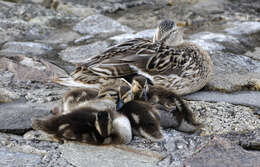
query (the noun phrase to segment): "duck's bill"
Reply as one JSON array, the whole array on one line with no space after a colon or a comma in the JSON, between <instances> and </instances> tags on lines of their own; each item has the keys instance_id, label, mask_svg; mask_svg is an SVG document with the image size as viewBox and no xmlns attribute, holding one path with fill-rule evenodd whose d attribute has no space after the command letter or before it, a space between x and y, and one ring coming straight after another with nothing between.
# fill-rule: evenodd
<instances>
[{"instance_id":1,"label":"duck's bill","mask_svg":"<svg viewBox=\"0 0 260 167\"><path fill-rule=\"evenodd\" d=\"M118 111L123 108L124 104L123 100L119 100L116 106L116 110Z\"/></svg>"}]
</instances>

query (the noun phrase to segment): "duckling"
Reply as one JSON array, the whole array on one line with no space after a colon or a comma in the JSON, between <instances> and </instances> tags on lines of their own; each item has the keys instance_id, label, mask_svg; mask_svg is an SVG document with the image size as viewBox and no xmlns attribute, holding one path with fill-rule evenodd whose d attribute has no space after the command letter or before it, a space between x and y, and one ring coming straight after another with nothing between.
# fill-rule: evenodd
<instances>
[{"instance_id":1,"label":"duckling","mask_svg":"<svg viewBox=\"0 0 260 167\"><path fill-rule=\"evenodd\" d=\"M180 97L173 92L163 87L158 86L154 85L149 85L146 78L142 76L137 76L133 78L132 85L132 89L134 96L135 94L135 99L141 99L139 100L149 101L149 103L156 105L157 109L160 110L161 116L166 114L167 116L162 119L161 120L161 126L165 128L172 127L180 131L191 133L195 132L199 129L201 125L194 120L194 118L193 114L188 106L181 97ZM166 120L169 119L169 111L171 112L172 116L172 121Z\"/></svg>"},{"instance_id":2,"label":"duckling","mask_svg":"<svg viewBox=\"0 0 260 167\"><path fill-rule=\"evenodd\" d=\"M57 115L69 113L71 109L78 107L78 104L83 103L86 101L96 98L98 94L98 90L94 89L86 88L75 88L71 90L67 92L66 92L61 100L61 104L60 104L52 109L51 112L52 114Z\"/></svg>"},{"instance_id":3,"label":"duckling","mask_svg":"<svg viewBox=\"0 0 260 167\"><path fill-rule=\"evenodd\" d=\"M73 89L65 93L65 94L62 99L60 104L52 109L51 113L55 115L64 114L66 114L70 112L75 108L82 106L87 106L95 108L97 106L101 109L114 109L115 105L120 100L118 99L122 99L125 103L132 100L134 97L131 90L129 89L123 90L122 87L123 86L131 88L131 84L124 79L118 79L114 80L113 84L108 84L104 85L99 89L101 90L86 88L81 88Z\"/></svg>"},{"instance_id":4,"label":"duckling","mask_svg":"<svg viewBox=\"0 0 260 167\"><path fill-rule=\"evenodd\" d=\"M32 118L32 128L36 130L41 130L49 134L54 135L55 138L62 142L64 139L68 140L83 141L90 144L99 144L103 143L104 139L110 134L111 126L111 122L110 115L106 112L98 111L94 109L86 107L81 107L70 113L63 115L58 115L50 117L44 119L40 119Z\"/></svg>"},{"instance_id":5,"label":"duckling","mask_svg":"<svg viewBox=\"0 0 260 167\"><path fill-rule=\"evenodd\" d=\"M105 110L107 111L102 111L85 106L86 107L80 107L75 109L71 112L67 114L53 116L49 118L45 119L32 119L32 125L33 129L37 130L41 130L49 134L52 134L57 139L62 142L65 140L69 140L83 142L85 143L98 145L103 144L127 144L131 142L132 136L132 132L130 123L128 119L124 116L113 111Z\"/></svg>"},{"instance_id":6,"label":"duckling","mask_svg":"<svg viewBox=\"0 0 260 167\"><path fill-rule=\"evenodd\" d=\"M82 64L77 65L75 70L70 77L64 78L58 78L53 81L66 86L73 86L99 88L104 84L110 82L116 78L128 78L137 75L143 75L151 80L157 86L161 86L175 92L176 94L181 95L188 94L197 91L206 85L210 78L212 71L212 62L210 56L198 46L192 43L183 41L183 36L182 32L173 21L168 20L164 20L158 26L154 35L153 41L143 39L139 38L127 41L112 47L99 55L90 58Z\"/></svg>"},{"instance_id":7,"label":"duckling","mask_svg":"<svg viewBox=\"0 0 260 167\"><path fill-rule=\"evenodd\" d=\"M130 88L130 84L124 80L120 79L117 83L119 85L107 85L100 90L98 94L92 90L88 92L89 89L79 89L73 90L67 93L63 100L63 104L59 109L59 113L53 118L55 121L52 121L52 117L46 124L55 127L59 126L59 119L64 120L70 120L66 122L71 122L70 126L66 127L66 134L69 130L69 133L72 137L68 137L64 135L63 131L59 132L56 128L53 133L58 134L55 136L62 136L63 138L70 139L74 138L78 141L83 140L81 136L91 136L87 139L83 139L89 143L100 144L101 141L104 144L120 144L124 143L125 144L130 142L132 137L132 132L130 123L127 117L117 112L116 111L116 103L120 99L126 103L134 98L131 89L120 88L124 85ZM85 122L93 128L91 129L83 127L82 129L86 129L86 133L78 130L77 129L85 125L84 122ZM93 116L97 116L95 124L93 122ZM74 118L80 116L84 117L78 120ZM43 126L46 130L44 131L49 132L47 126ZM104 129L105 130L111 133L105 133ZM106 112L109 116L104 116ZM57 121L58 126L54 124ZM87 114L83 115L85 111ZM63 111L65 108L67 111ZM93 97L96 95L98 97Z\"/></svg>"},{"instance_id":8,"label":"duckling","mask_svg":"<svg viewBox=\"0 0 260 167\"><path fill-rule=\"evenodd\" d=\"M138 100L134 100L124 104L122 108L118 111L121 113L125 115L130 121L132 129L134 135L139 136L141 136L145 138L155 142L160 141L164 138L160 130L160 115L156 108L147 102Z\"/></svg>"}]
</instances>

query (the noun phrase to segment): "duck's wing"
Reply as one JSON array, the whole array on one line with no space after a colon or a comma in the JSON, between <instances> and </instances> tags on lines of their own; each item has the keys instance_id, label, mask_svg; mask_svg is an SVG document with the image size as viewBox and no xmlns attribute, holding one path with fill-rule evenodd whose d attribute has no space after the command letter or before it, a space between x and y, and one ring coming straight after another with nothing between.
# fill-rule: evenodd
<instances>
[{"instance_id":1,"label":"duck's wing","mask_svg":"<svg viewBox=\"0 0 260 167\"><path fill-rule=\"evenodd\" d=\"M108 60L114 57L119 57L123 55L128 55L139 50L143 48L147 48L152 47L153 43L149 40L147 40L140 38L135 38L137 39L130 40L111 47L106 50L101 54L91 57L88 59L83 63L78 65L79 68L84 67L88 67L102 62L106 60Z\"/></svg>"},{"instance_id":2,"label":"duck's wing","mask_svg":"<svg viewBox=\"0 0 260 167\"><path fill-rule=\"evenodd\" d=\"M163 74L170 71L172 75L173 74L177 74L180 63L182 57L181 52L176 51L176 49L170 52L168 46L166 49L164 45L159 51L159 44L146 43L146 45L141 48L135 49L136 50L131 49L125 50L122 52L118 52L115 56L108 58L110 59L105 59L98 63L89 66L83 65L76 69L76 70L72 75L75 80L80 80L85 82L89 80L90 77L94 77L115 78L124 77L135 74L139 73L140 74L148 74L152 75Z\"/></svg>"}]
</instances>

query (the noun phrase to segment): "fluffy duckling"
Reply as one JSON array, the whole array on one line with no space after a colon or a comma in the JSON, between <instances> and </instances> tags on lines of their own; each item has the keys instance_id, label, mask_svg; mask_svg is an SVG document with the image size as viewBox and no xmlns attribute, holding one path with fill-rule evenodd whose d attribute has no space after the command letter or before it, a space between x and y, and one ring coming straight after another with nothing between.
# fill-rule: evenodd
<instances>
[{"instance_id":1,"label":"fluffy duckling","mask_svg":"<svg viewBox=\"0 0 260 167\"><path fill-rule=\"evenodd\" d=\"M69 140L74 140L81 141L92 144L126 144L130 142L132 138L132 132L130 123L127 117L120 113L116 112L116 105L119 100L120 99L126 103L134 98L131 89L121 89L122 85L127 85L127 88L131 86L128 82L120 80L118 85L108 85L102 88L98 93L93 90L87 91L90 89L79 89L73 90L67 93L63 99L62 106L58 108L59 111L57 115L49 119L40 121L35 119L33 122L33 126L35 129L39 129L51 134L56 134L56 138L63 138ZM65 126L65 129L58 127L62 126L61 127Z\"/></svg>"},{"instance_id":2,"label":"fluffy duckling","mask_svg":"<svg viewBox=\"0 0 260 167\"><path fill-rule=\"evenodd\" d=\"M155 107L144 101L134 100L124 104L124 106L118 111L121 113L127 116L127 117L130 121L132 129L134 135L139 136L141 136L152 141L160 141L164 138L160 130L160 117L159 113Z\"/></svg>"},{"instance_id":3,"label":"fluffy duckling","mask_svg":"<svg viewBox=\"0 0 260 167\"><path fill-rule=\"evenodd\" d=\"M43 119L35 119L37 118L32 119L32 125L33 129L37 130L41 130L47 133L52 135L60 141L67 140L82 141L91 144L101 144L104 142L105 138L109 136L111 132L112 121L108 112L98 111L94 109L86 107L81 107L72 112L65 115L59 115L50 117Z\"/></svg>"},{"instance_id":4,"label":"fluffy duckling","mask_svg":"<svg viewBox=\"0 0 260 167\"><path fill-rule=\"evenodd\" d=\"M83 103L89 100L91 100L97 97L98 93L98 90L94 89L86 88L75 88L71 90L67 92L66 92L61 100L61 104L60 104L52 109L51 112L52 114L57 115L69 113L72 109L77 108L79 104Z\"/></svg>"},{"instance_id":5,"label":"fluffy duckling","mask_svg":"<svg viewBox=\"0 0 260 167\"><path fill-rule=\"evenodd\" d=\"M190 109L187 105L183 100L182 98L181 98L173 92L163 87L153 85L149 85L146 78L142 76L137 76L133 78L132 85L132 89L134 96L135 94L135 99L141 99L139 100L149 101L149 103L156 105L157 109L161 110L161 126L166 128L171 127L172 127L180 131L191 133L195 132L199 129L200 125L194 119L194 117ZM171 112L172 116L171 115L172 121L168 120L164 120L169 118L169 111ZM164 117L163 114L167 114L168 115ZM163 120L162 118L163 116L164 118Z\"/></svg>"},{"instance_id":6,"label":"fluffy duckling","mask_svg":"<svg viewBox=\"0 0 260 167\"><path fill-rule=\"evenodd\" d=\"M55 115L64 114L66 114L70 112L75 108L77 108L81 106L86 106L94 108L99 107L97 108L105 110L108 109L113 109L117 107L116 104L118 104L119 99L123 100L125 104L129 101L133 100L134 97L132 91L129 89L121 89L122 87L123 86L131 88L131 84L130 84L124 79L117 79L112 83L114 84L107 84L101 87L100 90L87 88L81 88L73 89L65 93L65 94L61 100L61 104L52 109L51 113Z\"/></svg>"},{"instance_id":7,"label":"fluffy duckling","mask_svg":"<svg viewBox=\"0 0 260 167\"><path fill-rule=\"evenodd\" d=\"M130 123L128 119L124 116L114 111L108 110L104 111L95 109L88 107L80 107L75 109L71 112L67 114L58 115L45 119L32 119L32 125L33 129L37 130L41 130L49 134L54 135L54 137L60 141L67 140L77 141L92 144L98 145L103 144L127 144L131 141L132 137L132 132Z\"/></svg>"}]
</instances>

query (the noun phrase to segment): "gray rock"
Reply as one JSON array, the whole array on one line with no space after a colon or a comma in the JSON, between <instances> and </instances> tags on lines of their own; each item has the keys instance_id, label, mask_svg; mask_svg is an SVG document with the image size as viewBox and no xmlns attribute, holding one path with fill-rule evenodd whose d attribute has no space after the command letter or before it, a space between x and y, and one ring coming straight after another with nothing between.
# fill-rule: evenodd
<instances>
[{"instance_id":1,"label":"gray rock","mask_svg":"<svg viewBox=\"0 0 260 167\"><path fill-rule=\"evenodd\" d=\"M39 40L47 37L50 32L51 32L51 28L49 28L45 26L41 26L33 24L29 24L29 23L19 19L4 19L0 20L0 29L1 27L4 31L3 32L5 35L5 40L8 41L19 40L23 41L28 40Z\"/></svg>"},{"instance_id":2,"label":"gray rock","mask_svg":"<svg viewBox=\"0 0 260 167\"><path fill-rule=\"evenodd\" d=\"M211 56L214 64L214 72L212 78L207 85L207 89L212 90L216 90L224 92L231 92L243 90L259 90L258 87L258 83L254 82L260 79L260 67L259 69L260 62L256 60L254 60L248 57L234 54L230 53L216 52Z\"/></svg>"},{"instance_id":3,"label":"gray rock","mask_svg":"<svg viewBox=\"0 0 260 167\"><path fill-rule=\"evenodd\" d=\"M49 77L48 76L43 70L39 69L40 67L34 65L36 64L31 64L30 58L27 63L26 61L22 62L28 65L28 66L22 65L16 62L6 58L0 58L0 69L8 70L10 72L14 73L14 76L13 80L22 81L35 80L39 81L48 80ZM29 66L33 66L31 67L27 67ZM31 68L34 67L36 68Z\"/></svg>"},{"instance_id":4,"label":"gray rock","mask_svg":"<svg viewBox=\"0 0 260 167\"><path fill-rule=\"evenodd\" d=\"M80 36L79 34L73 31L60 31L52 33L51 33L50 37L45 39L41 40L41 42L51 44L66 44L75 40L76 38L77 40Z\"/></svg>"},{"instance_id":5,"label":"gray rock","mask_svg":"<svg viewBox=\"0 0 260 167\"><path fill-rule=\"evenodd\" d=\"M74 6L75 4L79 4L93 8L97 10L97 12L106 13L111 13L115 12L119 10L125 10L128 8L135 7L146 4L150 4L154 1L151 2L151 0L104 0L98 0L80 1L66 0L64 1L67 2L73 2Z\"/></svg>"},{"instance_id":6,"label":"gray rock","mask_svg":"<svg viewBox=\"0 0 260 167\"><path fill-rule=\"evenodd\" d=\"M70 47L60 52L59 54L62 60L67 61L73 63L80 63L85 61L83 60L87 60L86 59L101 53L102 52L106 50L109 45L106 41L100 41L98 42L92 43L88 45L77 46L75 47Z\"/></svg>"},{"instance_id":7,"label":"gray rock","mask_svg":"<svg viewBox=\"0 0 260 167\"><path fill-rule=\"evenodd\" d=\"M201 33L197 33L189 37L192 40L190 41L195 43L204 49L208 51L215 51L222 50L226 47L222 45L224 44L227 45L226 43L230 43L234 45L241 45L239 40L236 38L230 35L222 34L218 33L206 32L199 32Z\"/></svg>"},{"instance_id":8,"label":"gray rock","mask_svg":"<svg viewBox=\"0 0 260 167\"><path fill-rule=\"evenodd\" d=\"M0 166L11 167L17 166L15 167L22 166L37 166L37 165L41 160L42 157L40 155L24 153L22 152L15 152L11 151L7 148L0 148Z\"/></svg>"},{"instance_id":9,"label":"gray rock","mask_svg":"<svg viewBox=\"0 0 260 167\"><path fill-rule=\"evenodd\" d=\"M163 167L167 166L171 166L175 167L183 166L183 162L186 158L191 156L192 155L197 152L198 148L201 148L205 146L208 142L209 138L207 137L203 137L194 135L190 135L170 129L166 130L162 130L164 136L164 140L160 142L151 142L145 139L137 137L136 138L135 136L133 141L132 139L131 146L138 149L146 149L154 151L160 153L164 155L164 158L160 160L157 164L159 166Z\"/></svg>"},{"instance_id":10,"label":"gray rock","mask_svg":"<svg viewBox=\"0 0 260 167\"><path fill-rule=\"evenodd\" d=\"M232 143L237 144L243 147L244 149L249 150L260 150L260 129L258 129L245 133L233 133L225 134L220 137L223 137L228 138Z\"/></svg>"},{"instance_id":11,"label":"gray rock","mask_svg":"<svg viewBox=\"0 0 260 167\"><path fill-rule=\"evenodd\" d=\"M14 100L16 100L20 98L20 96L12 90L8 88L6 88L0 87L0 103L6 102L10 102Z\"/></svg>"},{"instance_id":12,"label":"gray rock","mask_svg":"<svg viewBox=\"0 0 260 167\"><path fill-rule=\"evenodd\" d=\"M229 28L225 29L226 32L230 34L237 35L248 35L253 34L259 32L260 32L260 22L236 22L230 27L232 28Z\"/></svg>"},{"instance_id":13,"label":"gray rock","mask_svg":"<svg viewBox=\"0 0 260 167\"><path fill-rule=\"evenodd\" d=\"M14 75L12 72L6 71L5 69L1 69L0 67L0 86L7 87L8 85L9 84L10 84Z\"/></svg>"},{"instance_id":14,"label":"gray rock","mask_svg":"<svg viewBox=\"0 0 260 167\"><path fill-rule=\"evenodd\" d=\"M91 15L93 15L97 13L96 9L87 7L79 4L71 3L62 3L61 0L56 10L59 11L61 11L65 13L69 13L74 15L76 16L83 17L87 17Z\"/></svg>"},{"instance_id":15,"label":"gray rock","mask_svg":"<svg viewBox=\"0 0 260 167\"><path fill-rule=\"evenodd\" d=\"M260 61L260 47L257 47L253 50L255 51L248 51L246 54L245 52L245 56L247 56L253 59Z\"/></svg>"},{"instance_id":16,"label":"gray rock","mask_svg":"<svg viewBox=\"0 0 260 167\"><path fill-rule=\"evenodd\" d=\"M232 167L258 167L260 163L260 157L259 159L260 153L258 152L249 152L244 150L240 147L236 145L231 144L230 141L226 140L225 139L216 137L208 143L205 147L201 148L198 152L191 157L186 159L184 163L184 166L200 167Z\"/></svg>"},{"instance_id":17,"label":"gray rock","mask_svg":"<svg viewBox=\"0 0 260 167\"><path fill-rule=\"evenodd\" d=\"M122 33L126 32L130 32L134 31L132 30L126 26L122 25L118 22L112 19L102 15L92 15L94 16L90 16L80 22L73 27L73 30L83 34L98 35L113 35Z\"/></svg>"},{"instance_id":18,"label":"gray rock","mask_svg":"<svg viewBox=\"0 0 260 167\"><path fill-rule=\"evenodd\" d=\"M39 117L47 115L52 107L45 105L47 106L34 106L29 104L23 103L16 103L18 104L12 103L8 103L6 104L1 104L0 107L0 131L2 132L6 132L18 134L22 134L27 131L31 128L31 118L34 117Z\"/></svg>"},{"instance_id":19,"label":"gray rock","mask_svg":"<svg viewBox=\"0 0 260 167\"><path fill-rule=\"evenodd\" d=\"M0 147L4 149L6 148L9 151L15 154L19 153L22 155L29 155L25 157L29 157L34 158L37 160L39 159L34 157L40 156L40 160L36 164L32 164L32 166L38 166L40 167L53 166L57 166L76 167L69 163L63 158L60 156L61 154L57 149L59 145L55 142L51 142L43 141L36 140L24 139L20 136L9 134L4 133L0 133ZM11 166L13 167L13 161L10 161L6 162L5 166ZM7 153L0 157L3 159L9 159L9 155ZM26 165L27 163L25 162L25 166L27 166L31 166L30 164ZM22 165L17 165L20 166L24 166Z\"/></svg>"},{"instance_id":20,"label":"gray rock","mask_svg":"<svg viewBox=\"0 0 260 167\"><path fill-rule=\"evenodd\" d=\"M82 37L81 37L75 40L74 43L77 44L84 44L88 43L95 38L94 37L93 35L87 35Z\"/></svg>"},{"instance_id":21,"label":"gray rock","mask_svg":"<svg viewBox=\"0 0 260 167\"><path fill-rule=\"evenodd\" d=\"M93 166L97 166L116 167L133 166L140 167L147 166L145 167L155 166L158 159L154 157L142 155L141 152L139 155L137 150L136 149L136 153L130 152L116 148L112 146L105 146L101 147L83 144L77 144L69 142L60 146L60 151L62 152L62 156L72 164L78 167Z\"/></svg>"},{"instance_id":22,"label":"gray rock","mask_svg":"<svg viewBox=\"0 0 260 167\"><path fill-rule=\"evenodd\" d=\"M49 53L52 49L52 47L48 45L40 43L28 42L7 42L7 43L3 45L1 52L0 50L0 55L11 56L19 54L28 55L36 56L43 55Z\"/></svg>"},{"instance_id":23,"label":"gray rock","mask_svg":"<svg viewBox=\"0 0 260 167\"><path fill-rule=\"evenodd\" d=\"M209 91L202 91L189 95L185 96L185 99L192 100L208 101L213 102L225 102L235 104L243 105L252 107L256 107L260 108L260 104L259 102L260 96L260 92L252 91L246 91L231 93L225 93Z\"/></svg>"},{"instance_id":24,"label":"gray rock","mask_svg":"<svg viewBox=\"0 0 260 167\"><path fill-rule=\"evenodd\" d=\"M190 104L194 114L197 121L203 125L204 125L201 132L201 135L224 134L235 132L244 132L253 130L259 128L260 124L260 121L254 113L253 113L251 108L246 107L242 106L238 106L223 102L211 103L200 101L194 102L196 101L192 101L188 103Z\"/></svg>"},{"instance_id":25,"label":"gray rock","mask_svg":"<svg viewBox=\"0 0 260 167\"><path fill-rule=\"evenodd\" d=\"M211 53L216 51L220 51L224 49L224 45L223 47L222 45L215 42L202 40L200 39L194 39L189 41L199 46L203 49Z\"/></svg>"},{"instance_id":26,"label":"gray rock","mask_svg":"<svg viewBox=\"0 0 260 167\"><path fill-rule=\"evenodd\" d=\"M116 44L129 40L131 40L137 38L151 39L150 40L152 39L155 32L155 29L149 29L147 30L142 31L135 33L128 33L120 35L115 36L110 38L110 39L115 41Z\"/></svg>"},{"instance_id":27,"label":"gray rock","mask_svg":"<svg viewBox=\"0 0 260 167\"><path fill-rule=\"evenodd\" d=\"M42 81L46 82L52 80L57 77L62 77L67 76L67 73L63 70L55 65L41 59L37 60L20 55L21 56L18 56L16 61L12 61L11 59L5 58L0 58L0 69L7 70L13 73L14 75L15 76L11 79L13 80L20 81L27 81L31 80L36 81Z\"/></svg>"}]
</instances>

